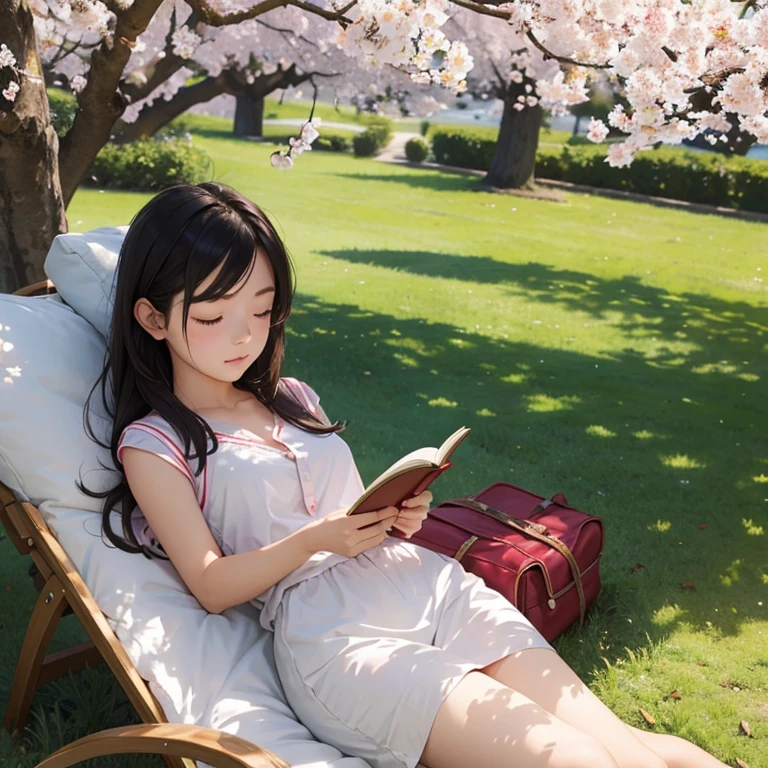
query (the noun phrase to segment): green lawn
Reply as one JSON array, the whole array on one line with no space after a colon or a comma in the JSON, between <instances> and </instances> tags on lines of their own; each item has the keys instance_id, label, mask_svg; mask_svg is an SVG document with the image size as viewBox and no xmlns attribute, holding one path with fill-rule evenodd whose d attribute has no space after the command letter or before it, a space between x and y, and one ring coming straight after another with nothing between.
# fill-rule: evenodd
<instances>
[{"instance_id":1,"label":"green lawn","mask_svg":"<svg viewBox=\"0 0 768 768\"><path fill-rule=\"evenodd\" d=\"M573 629L558 641L559 651L617 713L632 724L648 728L638 708L653 714L656 730L687 736L735 767L737 757L753 768L768 767L768 459L766 387L768 368L768 225L577 194L558 204L475 192L470 178L317 152L303 154L291 172L274 172L267 163L272 147L208 135L198 141L213 157L215 178L251 196L275 219L295 259L299 280L283 372L305 378L319 391L329 415L350 421L346 435L367 481L407 450L438 443L462 423L474 429L449 472L434 485L437 499L470 492L503 478L547 495L562 490L576 507L604 516L607 532L601 597L584 630ZM42 690L23 754L0 734L0 764L24 766L74 736L125 721L131 709L102 670ZM5 626L0 654L0 708L8 687L22 624L35 598L23 561L5 540L0 545L1 612ZM126 223L149 195L81 190L69 208L71 230ZM128 757L116 766L160 764ZM740 734L739 721L748 721L754 738ZM81 636L67 626L57 642Z\"/></svg>"}]
</instances>

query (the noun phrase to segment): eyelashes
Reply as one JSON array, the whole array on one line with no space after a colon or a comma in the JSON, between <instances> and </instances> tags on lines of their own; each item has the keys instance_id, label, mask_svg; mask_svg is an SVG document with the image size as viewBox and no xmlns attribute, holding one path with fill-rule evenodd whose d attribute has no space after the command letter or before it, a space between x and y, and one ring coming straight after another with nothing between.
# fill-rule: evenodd
<instances>
[{"instance_id":1,"label":"eyelashes","mask_svg":"<svg viewBox=\"0 0 768 768\"><path fill-rule=\"evenodd\" d=\"M221 315L220 317L209 320L207 320L196 318L192 318L197 322L204 325L211 326L219 323L222 319ZM253 315L258 318L264 318L268 317L271 313L272 309L270 308L261 313Z\"/></svg>"}]
</instances>

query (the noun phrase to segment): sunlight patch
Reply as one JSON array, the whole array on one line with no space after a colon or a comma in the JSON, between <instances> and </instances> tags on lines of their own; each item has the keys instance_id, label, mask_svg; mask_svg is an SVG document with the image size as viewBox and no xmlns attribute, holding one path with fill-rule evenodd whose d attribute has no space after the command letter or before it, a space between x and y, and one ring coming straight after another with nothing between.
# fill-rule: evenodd
<instances>
[{"instance_id":1,"label":"sunlight patch","mask_svg":"<svg viewBox=\"0 0 768 768\"><path fill-rule=\"evenodd\" d=\"M440 398L435 398L428 401L428 405L435 407L457 407L458 403L457 401L451 401L443 397L438 397Z\"/></svg>"},{"instance_id":2,"label":"sunlight patch","mask_svg":"<svg viewBox=\"0 0 768 768\"><path fill-rule=\"evenodd\" d=\"M655 531L663 533L668 531L671 529L672 525L671 521L667 521L657 520L656 522L648 526L648 530Z\"/></svg>"},{"instance_id":3,"label":"sunlight patch","mask_svg":"<svg viewBox=\"0 0 768 768\"><path fill-rule=\"evenodd\" d=\"M768 483L768 478L765 474L761 474L756 476L752 477L752 480L756 483Z\"/></svg>"},{"instance_id":4,"label":"sunlight patch","mask_svg":"<svg viewBox=\"0 0 768 768\"><path fill-rule=\"evenodd\" d=\"M760 377L756 374L750 373L741 373L736 377L744 381L752 383L759 381Z\"/></svg>"},{"instance_id":5,"label":"sunlight patch","mask_svg":"<svg viewBox=\"0 0 768 768\"><path fill-rule=\"evenodd\" d=\"M666 466L677 469L688 469L705 468L706 465L686 455L680 454L665 456L663 455L659 457L663 465Z\"/></svg>"},{"instance_id":6,"label":"sunlight patch","mask_svg":"<svg viewBox=\"0 0 768 768\"><path fill-rule=\"evenodd\" d=\"M616 437L616 433L602 426L598 425L591 425L585 429L586 433L593 436L604 438L609 438Z\"/></svg>"},{"instance_id":7,"label":"sunlight patch","mask_svg":"<svg viewBox=\"0 0 768 768\"><path fill-rule=\"evenodd\" d=\"M640 430L632 433L635 438L642 440L646 440L656 438L660 439L664 439L664 435L647 430Z\"/></svg>"},{"instance_id":8,"label":"sunlight patch","mask_svg":"<svg viewBox=\"0 0 768 768\"><path fill-rule=\"evenodd\" d=\"M487 408L483 408L475 412L476 416L487 417L494 417L498 415Z\"/></svg>"},{"instance_id":9,"label":"sunlight patch","mask_svg":"<svg viewBox=\"0 0 768 768\"><path fill-rule=\"evenodd\" d=\"M557 398L550 397L542 394L528 396L526 399L528 403L528 410L536 412L550 412L572 410L574 404L580 403L581 399L577 396L565 396Z\"/></svg>"},{"instance_id":10,"label":"sunlight patch","mask_svg":"<svg viewBox=\"0 0 768 768\"><path fill-rule=\"evenodd\" d=\"M501 378L501 381L506 383L519 384L525 383L529 377L527 374L519 373L510 374Z\"/></svg>"},{"instance_id":11,"label":"sunlight patch","mask_svg":"<svg viewBox=\"0 0 768 768\"><path fill-rule=\"evenodd\" d=\"M419 367L419 362L412 357L404 354L398 353L394 353L393 356L394 358L404 365L410 367L415 368Z\"/></svg>"},{"instance_id":12,"label":"sunlight patch","mask_svg":"<svg viewBox=\"0 0 768 768\"><path fill-rule=\"evenodd\" d=\"M656 611L653 615L651 621L658 626L663 626L671 624L682 616L685 612L679 605L666 605Z\"/></svg>"},{"instance_id":13,"label":"sunlight patch","mask_svg":"<svg viewBox=\"0 0 768 768\"><path fill-rule=\"evenodd\" d=\"M720 575L720 581L725 586L731 586L740 579L739 572L739 568L742 564L741 559L736 559L727 567L724 574Z\"/></svg>"},{"instance_id":14,"label":"sunlight patch","mask_svg":"<svg viewBox=\"0 0 768 768\"><path fill-rule=\"evenodd\" d=\"M694 373L699 374L719 373L724 374L735 373L737 369L735 365L727 363L727 360L714 363L710 363L695 367L690 370Z\"/></svg>"},{"instance_id":15,"label":"sunlight patch","mask_svg":"<svg viewBox=\"0 0 768 768\"><path fill-rule=\"evenodd\" d=\"M764 535L764 528L761 526L754 523L752 519L742 519L742 524L746 531L748 535L753 536L759 536Z\"/></svg>"}]
</instances>

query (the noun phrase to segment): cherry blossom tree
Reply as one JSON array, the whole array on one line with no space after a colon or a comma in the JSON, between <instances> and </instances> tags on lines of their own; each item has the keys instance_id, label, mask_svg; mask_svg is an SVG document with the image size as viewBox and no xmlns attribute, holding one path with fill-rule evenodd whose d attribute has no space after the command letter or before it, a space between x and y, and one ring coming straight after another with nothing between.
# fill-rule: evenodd
<instances>
[{"instance_id":1,"label":"cherry blossom tree","mask_svg":"<svg viewBox=\"0 0 768 768\"><path fill-rule=\"evenodd\" d=\"M473 0L166 0L182 11L170 43L182 59L185 44L195 44L196 25L234 28L286 10L323 19L335 30L334 44L358 60L405 69L418 82L432 82L460 91L474 62L464 41L447 38L442 28L457 7L485 16L521 36L541 55L544 72L529 72L527 63L518 62L517 69L537 84L514 97L520 112L543 105L555 111L587 99L589 71L602 69L620 81L630 108L617 107L606 122L627 135L625 141L609 146L608 161L617 166L629 165L637 152L661 142L673 144L707 131L728 131L730 114L741 129L768 143L768 9L764 0L526 0L480 3ZM163 0L0 0L0 193L5 199L0 211L0 247L6 257L0 268L0 289L8 290L42 275L41 264L49 240L65 227L64 207L92 159L91 146L102 146L129 105L124 72ZM59 143L50 125L40 51L48 40L63 56L71 47L90 48L86 69L70 81L78 93L78 109L73 125ZM147 82L160 77L171 62L162 58L147 70ZM597 119L591 123L589 135L598 142L606 136L609 126ZM195 28L187 23L190 12L194 14ZM60 179L67 179L68 189L62 190Z\"/></svg>"}]
</instances>

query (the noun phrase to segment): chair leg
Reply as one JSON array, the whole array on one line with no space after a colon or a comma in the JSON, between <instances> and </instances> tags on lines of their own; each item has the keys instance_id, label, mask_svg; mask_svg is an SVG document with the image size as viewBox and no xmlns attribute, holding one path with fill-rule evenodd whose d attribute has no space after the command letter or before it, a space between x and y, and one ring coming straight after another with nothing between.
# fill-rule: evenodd
<instances>
[{"instance_id":1,"label":"chair leg","mask_svg":"<svg viewBox=\"0 0 768 768\"><path fill-rule=\"evenodd\" d=\"M62 584L56 576L50 576L38 598L29 623L16 668L3 725L15 736L21 733L26 723L33 696L37 687L44 655L63 612L67 605Z\"/></svg>"}]
</instances>

